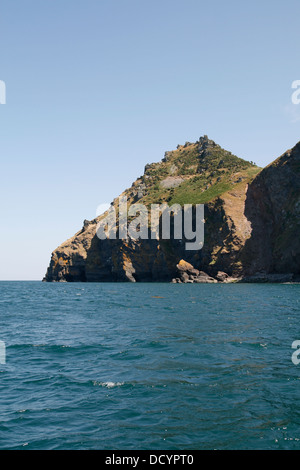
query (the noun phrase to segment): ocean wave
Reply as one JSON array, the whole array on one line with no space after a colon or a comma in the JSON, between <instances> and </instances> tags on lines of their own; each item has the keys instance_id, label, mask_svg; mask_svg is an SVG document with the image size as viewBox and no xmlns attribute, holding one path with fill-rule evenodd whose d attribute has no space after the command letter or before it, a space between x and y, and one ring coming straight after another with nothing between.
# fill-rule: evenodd
<instances>
[{"instance_id":1,"label":"ocean wave","mask_svg":"<svg viewBox=\"0 0 300 470\"><path fill-rule=\"evenodd\" d=\"M125 382L114 382L110 381L104 382L93 381L93 385L96 386L100 386L104 387L109 388L119 387L125 384Z\"/></svg>"}]
</instances>

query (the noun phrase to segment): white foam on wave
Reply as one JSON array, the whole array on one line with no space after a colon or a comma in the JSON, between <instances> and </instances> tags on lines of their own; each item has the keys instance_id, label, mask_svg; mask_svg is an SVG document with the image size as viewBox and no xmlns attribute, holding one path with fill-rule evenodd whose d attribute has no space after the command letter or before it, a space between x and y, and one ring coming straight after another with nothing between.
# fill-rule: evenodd
<instances>
[{"instance_id":1,"label":"white foam on wave","mask_svg":"<svg viewBox=\"0 0 300 470\"><path fill-rule=\"evenodd\" d=\"M95 381L92 383L96 386L100 386L108 388L112 388L124 385L124 382L114 382L110 381L104 382L99 382Z\"/></svg>"}]
</instances>

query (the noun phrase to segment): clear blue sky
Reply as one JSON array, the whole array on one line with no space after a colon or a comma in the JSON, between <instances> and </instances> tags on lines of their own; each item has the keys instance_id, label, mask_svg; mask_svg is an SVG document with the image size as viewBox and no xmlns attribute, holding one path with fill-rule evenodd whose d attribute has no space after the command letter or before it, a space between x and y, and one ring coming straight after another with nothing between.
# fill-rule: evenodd
<instances>
[{"instance_id":1,"label":"clear blue sky","mask_svg":"<svg viewBox=\"0 0 300 470\"><path fill-rule=\"evenodd\" d=\"M2 0L0 10L0 79L7 83L7 104L0 107L1 203L1 252L0 279L41 279L45 273L52 251L62 242L81 228L83 219L93 219L98 204L110 201L142 174L145 164L160 160L165 152L186 141L195 141L204 134L235 154L264 166L300 140L300 107L291 104L292 82L300 78L299 46L300 42L299 14L300 0L270 1L130 0Z\"/></svg>"}]
</instances>

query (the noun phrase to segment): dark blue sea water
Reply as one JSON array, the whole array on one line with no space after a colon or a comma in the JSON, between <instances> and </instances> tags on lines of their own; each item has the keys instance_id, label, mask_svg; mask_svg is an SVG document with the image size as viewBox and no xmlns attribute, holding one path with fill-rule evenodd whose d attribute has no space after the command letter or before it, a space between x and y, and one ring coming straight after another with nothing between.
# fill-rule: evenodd
<instances>
[{"instance_id":1,"label":"dark blue sea water","mask_svg":"<svg viewBox=\"0 0 300 470\"><path fill-rule=\"evenodd\" d=\"M199 449L300 449L300 367L292 363L292 341L300 339L300 285L112 284L47 284L39 282L0 282L0 340L6 342L6 364L0 365L0 449L146 449L150 450Z\"/></svg>"}]
</instances>

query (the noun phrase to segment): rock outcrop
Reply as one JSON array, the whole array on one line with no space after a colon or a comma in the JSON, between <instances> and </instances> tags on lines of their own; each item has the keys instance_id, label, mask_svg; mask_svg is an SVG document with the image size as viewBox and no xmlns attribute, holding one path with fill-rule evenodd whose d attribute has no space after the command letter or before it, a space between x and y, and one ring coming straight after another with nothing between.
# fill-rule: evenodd
<instances>
[{"instance_id":1,"label":"rock outcrop","mask_svg":"<svg viewBox=\"0 0 300 470\"><path fill-rule=\"evenodd\" d=\"M300 244L299 240L300 218L300 143L263 170L255 165L230 154L205 136L195 143L187 143L173 151L166 152L162 162L146 165L144 175L136 180L122 195L127 197L129 204L139 202L148 206L152 203L183 204L205 204L205 240L202 250L188 252L185 248L185 240L174 239L172 232L169 240L160 239L135 240L131 238L100 240L96 234L97 225L105 214L91 221L85 221L81 230L54 251L44 281L88 282L123 281L132 282L170 281L187 283L196 282L290 282L300 277ZM117 208L118 197L112 204Z\"/></svg>"},{"instance_id":2,"label":"rock outcrop","mask_svg":"<svg viewBox=\"0 0 300 470\"><path fill-rule=\"evenodd\" d=\"M178 276L177 278L172 279L172 283L217 283L218 281L210 276L206 273L204 271L200 271L196 269L189 263L184 260L180 260L176 267L177 268Z\"/></svg>"},{"instance_id":3,"label":"rock outcrop","mask_svg":"<svg viewBox=\"0 0 300 470\"><path fill-rule=\"evenodd\" d=\"M300 141L293 149L288 151L260 172L249 187L245 203L245 216L251 223L251 236L247 241L241 252L241 261L246 273L253 276L257 273L270 274L290 274L295 276L300 273L300 148Z\"/></svg>"}]
</instances>

